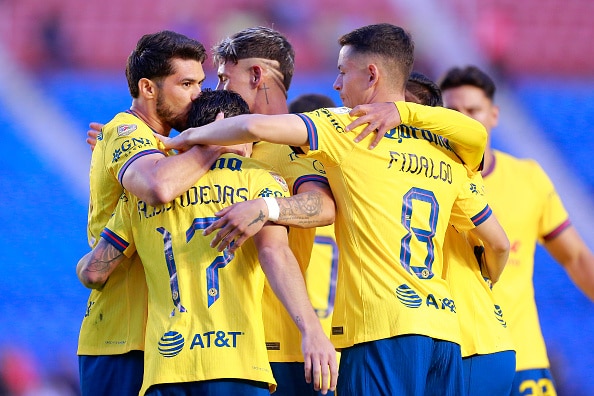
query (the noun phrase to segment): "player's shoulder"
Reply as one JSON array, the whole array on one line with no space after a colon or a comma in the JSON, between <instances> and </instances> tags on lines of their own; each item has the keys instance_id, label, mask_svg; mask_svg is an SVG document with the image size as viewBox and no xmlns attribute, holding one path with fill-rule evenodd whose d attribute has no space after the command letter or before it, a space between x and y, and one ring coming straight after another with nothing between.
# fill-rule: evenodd
<instances>
[{"instance_id":1,"label":"player's shoulder","mask_svg":"<svg viewBox=\"0 0 594 396\"><path fill-rule=\"evenodd\" d=\"M148 133L152 134L152 130L141 120L132 114L125 112L120 112L113 117L109 122L104 125L101 132L100 137L104 138L108 137L112 138L125 137L138 134L138 132Z\"/></svg>"},{"instance_id":2,"label":"player's shoulder","mask_svg":"<svg viewBox=\"0 0 594 396\"><path fill-rule=\"evenodd\" d=\"M309 118L314 120L314 122L319 122L326 121L330 122L338 120L349 123L354 118L350 114L351 108L342 106L344 107L338 107L322 108L301 114Z\"/></svg>"}]
</instances>

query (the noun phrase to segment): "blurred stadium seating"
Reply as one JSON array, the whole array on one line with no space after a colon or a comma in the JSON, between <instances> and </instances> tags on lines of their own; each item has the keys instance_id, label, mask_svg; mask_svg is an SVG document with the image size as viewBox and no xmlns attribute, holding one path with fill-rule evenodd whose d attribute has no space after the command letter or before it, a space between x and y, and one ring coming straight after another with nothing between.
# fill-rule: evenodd
<instances>
[{"instance_id":1,"label":"blurred stadium seating","mask_svg":"<svg viewBox=\"0 0 594 396\"><path fill-rule=\"evenodd\" d=\"M128 107L130 102L123 73L126 57L142 34L168 28L199 38L208 47L226 35L248 26L269 25L287 34L297 52L296 74L289 99L306 92L325 93L340 101L331 88L336 68L337 36L360 25L388 21L408 28L403 2L382 0L315 0L229 0L224 2L183 0L174 1L108 0L0 0L0 45L44 94L43 99L56 106L78 131L70 139L84 141L88 121L106 121L115 113ZM87 251L86 234L86 191L82 191L36 148L31 147L29 139L37 133L51 133L62 125L43 125L31 132L6 104L16 93L0 92L0 122L3 128L4 155L0 156L0 182L5 195L0 212L0 223L5 228L0 242L3 276L0 280L0 358L5 347L19 347L34 354L43 373L51 375L65 358L71 372L76 372L76 340L88 293L77 281L74 270L78 258ZM592 49L594 1L588 0L522 0L442 0L459 25L466 28L483 52L484 60L508 85L529 116L540 129L540 138L555 146L561 156L548 159L550 166L561 162L571 170L573 179L594 196L594 168L587 166L594 143L589 127L594 124L594 55ZM543 251L539 249L535 280L542 325L558 381L563 386L558 395L594 395L591 365L594 360L594 305L576 290L560 267ZM424 46L417 44L418 66L429 71L439 69ZM440 34L439 25L421 28L411 28L413 35ZM593 206L591 202L569 208L574 218ZM77 146L63 140L61 155L66 156ZM207 60L207 86L214 87L215 79ZM81 163L79 171L86 172L87 163ZM29 116L34 118L37 110L31 107ZM532 155L521 150L517 155ZM431 4L433 0L417 0Z\"/></svg>"}]
</instances>

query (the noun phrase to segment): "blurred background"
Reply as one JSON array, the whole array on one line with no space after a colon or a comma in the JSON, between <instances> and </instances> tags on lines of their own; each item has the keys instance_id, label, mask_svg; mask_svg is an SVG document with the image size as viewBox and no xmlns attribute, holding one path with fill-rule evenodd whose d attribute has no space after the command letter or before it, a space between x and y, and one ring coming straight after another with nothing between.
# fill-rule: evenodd
<instances>
[{"instance_id":1,"label":"blurred background","mask_svg":"<svg viewBox=\"0 0 594 396\"><path fill-rule=\"evenodd\" d=\"M225 0L151 0L0 0L0 122L5 149L0 158L0 187L6 194L0 206L0 270L0 395L78 395L76 340L89 293L76 279L75 264L87 252L86 229L90 151L84 142L89 121L105 122L131 104L124 73L126 57L143 34L165 29L175 30L197 39L209 48L224 37L248 26L265 25L285 33L296 49L296 71L288 99L310 92L328 94L341 103L331 86L336 76L337 37L359 26L385 21L405 27L414 35L417 51L416 69L437 80L449 66L475 64L489 71L499 85L495 100L501 107L501 124L494 132L494 146L518 156L536 158L553 180L578 230L594 250L594 167L589 166L594 139L590 129L594 122L594 23L594 0L393 0ZM594 305L574 287L562 269L542 250L538 251L534 277L542 327L560 395L594 395ZM209 57L205 65L207 76L205 87L216 87L216 74Z\"/></svg>"}]
</instances>

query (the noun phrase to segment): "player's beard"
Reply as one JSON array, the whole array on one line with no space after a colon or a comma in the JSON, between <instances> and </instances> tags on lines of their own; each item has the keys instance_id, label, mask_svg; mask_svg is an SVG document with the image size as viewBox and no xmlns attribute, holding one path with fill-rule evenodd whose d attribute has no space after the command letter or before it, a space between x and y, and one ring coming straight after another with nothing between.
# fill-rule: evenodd
<instances>
[{"instance_id":1,"label":"player's beard","mask_svg":"<svg viewBox=\"0 0 594 396\"><path fill-rule=\"evenodd\" d=\"M163 94L160 91L157 96L156 103L156 111L159 118L166 124L177 131L180 132L187 128L187 112L181 114L177 113L169 106L165 102Z\"/></svg>"}]
</instances>

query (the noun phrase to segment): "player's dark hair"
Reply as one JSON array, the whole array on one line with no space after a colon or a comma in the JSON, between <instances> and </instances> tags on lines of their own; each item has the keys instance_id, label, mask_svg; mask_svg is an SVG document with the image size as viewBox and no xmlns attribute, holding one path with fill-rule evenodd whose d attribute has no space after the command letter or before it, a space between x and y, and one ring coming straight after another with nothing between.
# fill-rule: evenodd
<instances>
[{"instance_id":1,"label":"player's dark hair","mask_svg":"<svg viewBox=\"0 0 594 396\"><path fill-rule=\"evenodd\" d=\"M494 98L496 87L492 79L484 72L477 67L472 65L464 67L456 67L449 69L441 79L439 85L442 91L452 88L456 88L461 86L468 85L476 87L482 90L487 97L492 101Z\"/></svg>"},{"instance_id":2,"label":"player's dark hair","mask_svg":"<svg viewBox=\"0 0 594 396\"><path fill-rule=\"evenodd\" d=\"M299 96L289 103L288 109L290 113L300 113L312 111L321 108L336 107L336 105L332 98L328 96L320 94L310 93L312 94L303 94Z\"/></svg>"},{"instance_id":3,"label":"player's dark hair","mask_svg":"<svg viewBox=\"0 0 594 396\"><path fill-rule=\"evenodd\" d=\"M145 35L141 37L136 46L128 58L126 68L126 75L130 93L133 98L137 98L139 94L138 82L143 78L151 79L151 80L163 78L175 73L172 63L172 59L195 60L203 64L207 57L206 51L204 47L201 43L182 34L167 30Z\"/></svg>"},{"instance_id":4,"label":"player's dark hair","mask_svg":"<svg viewBox=\"0 0 594 396\"><path fill-rule=\"evenodd\" d=\"M224 113L225 118L227 118L242 114L249 114L249 106L239 94L230 90L219 90L203 89L199 97L194 100L188 117L188 127L198 127L214 122L216 117L220 112Z\"/></svg>"},{"instance_id":5,"label":"player's dark hair","mask_svg":"<svg viewBox=\"0 0 594 396\"><path fill-rule=\"evenodd\" d=\"M412 71L406 84L406 91L411 94L417 99L416 102L425 105L434 107L437 106L443 106L441 91L438 85L422 73L414 71Z\"/></svg>"},{"instance_id":6,"label":"player's dark hair","mask_svg":"<svg viewBox=\"0 0 594 396\"><path fill-rule=\"evenodd\" d=\"M291 83L294 71L295 53L292 46L284 35L277 31L267 27L260 26L244 29L224 39L213 47L213 60L216 64L225 63L230 61L236 64L240 59L255 58L259 58L277 61L279 65L279 70L283 77L283 84L286 91L288 91Z\"/></svg>"},{"instance_id":7,"label":"player's dark hair","mask_svg":"<svg viewBox=\"0 0 594 396\"><path fill-rule=\"evenodd\" d=\"M340 37L338 41L341 46L351 46L358 53L365 54L378 55L387 61L386 66L390 69L396 70L402 79L403 86L411 73L414 62L414 43L410 34L400 27L386 23L381 23L358 28Z\"/></svg>"}]
</instances>

